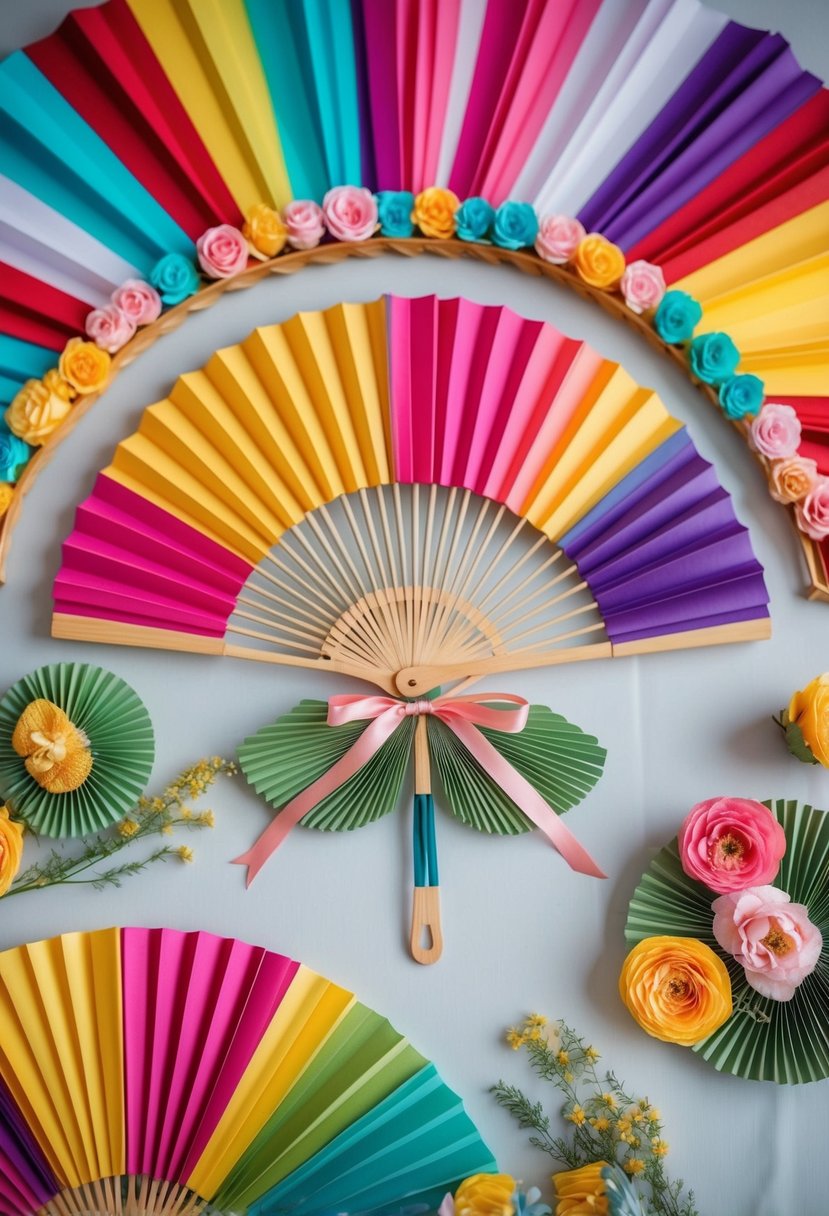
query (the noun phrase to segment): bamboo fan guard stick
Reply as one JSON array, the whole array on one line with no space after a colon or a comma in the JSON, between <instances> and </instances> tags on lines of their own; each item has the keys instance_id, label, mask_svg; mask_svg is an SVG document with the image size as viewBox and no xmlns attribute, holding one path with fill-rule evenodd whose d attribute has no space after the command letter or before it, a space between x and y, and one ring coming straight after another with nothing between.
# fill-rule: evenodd
<instances>
[{"instance_id":1,"label":"bamboo fan guard stick","mask_svg":"<svg viewBox=\"0 0 829 1216\"><path fill-rule=\"evenodd\" d=\"M412 956L418 963L429 965L439 960L443 950L443 939L440 916L439 885L435 881L434 885L414 886L413 897L410 949ZM415 815L419 812L418 801L423 809L423 815L429 817L431 830L431 842L433 847L434 815L426 717L421 714L418 719L414 739L415 773ZM418 842L428 849L425 839ZM431 877L435 877L436 859ZM429 945L424 945L424 939L428 940Z\"/></svg>"}]
</instances>

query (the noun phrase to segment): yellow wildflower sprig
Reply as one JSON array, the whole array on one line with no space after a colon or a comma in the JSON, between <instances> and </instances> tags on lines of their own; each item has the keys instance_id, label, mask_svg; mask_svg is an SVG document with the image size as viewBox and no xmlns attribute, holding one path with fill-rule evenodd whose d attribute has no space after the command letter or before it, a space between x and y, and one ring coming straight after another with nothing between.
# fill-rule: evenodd
<instances>
[{"instance_id":1,"label":"yellow wildflower sprig","mask_svg":"<svg viewBox=\"0 0 829 1216\"><path fill-rule=\"evenodd\" d=\"M682 1195L683 1182L671 1182L666 1173L664 1159L669 1150L659 1110L647 1099L632 1096L610 1070L600 1075L596 1068L600 1053L563 1022L550 1023L543 1015L531 1014L519 1025L508 1029L505 1041L515 1050L526 1049L535 1074L555 1085L565 1099L560 1111L567 1130L565 1136L556 1136L541 1103L531 1103L519 1088L500 1082L492 1089L498 1103L517 1119L521 1127L532 1132L531 1143L549 1154L561 1166L574 1170L600 1162L619 1164L656 1216L698 1216L692 1194Z\"/></svg>"},{"instance_id":2,"label":"yellow wildflower sprig","mask_svg":"<svg viewBox=\"0 0 829 1216\"><path fill-rule=\"evenodd\" d=\"M72 852L52 850L46 859L33 864L18 877L2 898L56 885L90 885L98 889L108 886L120 886L123 879L139 873L154 863L172 858L187 864L194 859L190 846L163 844L146 856L100 869L95 868L141 840L158 835L169 836L178 828L197 829L215 827L215 815L210 809L196 813L185 803L205 794L220 774L235 775L236 765L219 757L201 760L186 770L159 796L142 796L133 811L112 829L91 838L82 838L79 851L76 842L67 842Z\"/></svg>"}]
</instances>

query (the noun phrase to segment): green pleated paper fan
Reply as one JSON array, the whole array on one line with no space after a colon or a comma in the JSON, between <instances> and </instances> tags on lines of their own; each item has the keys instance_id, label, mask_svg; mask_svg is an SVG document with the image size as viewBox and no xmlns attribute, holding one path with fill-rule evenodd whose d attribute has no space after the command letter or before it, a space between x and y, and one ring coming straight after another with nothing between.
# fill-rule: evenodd
<instances>
[{"instance_id":1,"label":"green pleated paper fan","mask_svg":"<svg viewBox=\"0 0 829 1216\"><path fill-rule=\"evenodd\" d=\"M718 1030L691 1048L718 1069L746 1079L795 1084L829 1078L829 813L792 801L778 800L765 803L784 828L788 847L773 885L788 893L793 903L804 904L823 936L823 947L816 969L798 986L791 1001L783 1002L763 997L746 983L743 968L720 948L713 935L711 904L717 894L686 875L682 868L676 839L656 855L639 883L629 905L625 936L630 946L656 934L697 938L710 946L727 965L732 984L734 1013Z\"/></svg>"},{"instance_id":2,"label":"green pleated paper fan","mask_svg":"<svg viewBox=\"0 0 829 1216\"><path fill-rule=\"evenodd\" d=\"M105 829L130 812L145 789L154 761L154 734L148 711L134 690L114 673L90 664L63 663L43 667L21 679L0 699L0 800L9 806L14 816L23 819L34 832L52 837L74 837ZM41 787L25 769L24 760L12 747L12 734L26 706L38 699L49 700L65 712L73 724L88 737L93 763L88 777L77 789L64 793L51 793Z\"/></svg>"}]
</instances>

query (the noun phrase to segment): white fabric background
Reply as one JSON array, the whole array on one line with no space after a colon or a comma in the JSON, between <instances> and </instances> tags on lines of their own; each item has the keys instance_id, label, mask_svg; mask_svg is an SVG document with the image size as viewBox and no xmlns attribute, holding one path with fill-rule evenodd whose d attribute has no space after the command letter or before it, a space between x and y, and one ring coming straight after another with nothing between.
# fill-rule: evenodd
<instances>
[{"instance_id":1,"label":"white fabric background","mask_svg":"<svg viewBox=\"0 0 829 1216\"><path fill-rule=\"evenodd\" d=\"M694 801L721 793L795 798L829 806L829 774L790 760L771 718L793 689L829 666L829 606L805 601L799 550L784 511L773 504L743 444L676 370L597 310L567 292L512 271L422 259L412 263L392 259L313 270L228 297L158 344L127 371L57 452L26 502L0 597L0 689L45 662L75 659L109 666L131 682L149 706L159 736L153 789L200 755L231 754L240 740L306 696L324 697L355 685L263 665L57 642L49 638L50 588L73 513L118 440L134 428L144 407L163 396L177 374L200 365L215 347L241 340L254 326L345 299L369 300L384 292L465 294L553 322L622 362L640 382L655 386L717 468L751 534L771 591L774 639L765 643L574 666L486 681L545 703L596 734L609 750L606 776L568 822L611 874L603 885L571 873L537 835L505 840L480 837L439 811L438 826L446 949L440 965L420 969L406 949L411 875L409 798L400 813L353 834L295 833L248 893L230 859L250 845L268 821L269 812L241 782L221 784L210 803L217 812L217 830L193 837L196 864L159 867L116 890L55 889L0 906L0 948L66 931L116 924L165 925L242 937L291 955L349 987L403 1030L461 1094L504 1169L545 1187L549 1165L486 1094L498 1077L533 1088L525 1061L503 1046L502 1030L531 1009L567 1019L590 1038L633 1091L659 1104L666 1121L672 1173L693 1185L705 1216L826 1216L825 1154L829 1083L785 1089L721 1076L690 1052L649 1039L633 1024L616 995L626 903L651 854L669 839ZM743 22L782 27L806 67L829 75L826 0L730 0L722 6ZM69 5L60 0L34 0L24 7L2 2L1 51L47 33Z\"/></svg>"}]
</instances>

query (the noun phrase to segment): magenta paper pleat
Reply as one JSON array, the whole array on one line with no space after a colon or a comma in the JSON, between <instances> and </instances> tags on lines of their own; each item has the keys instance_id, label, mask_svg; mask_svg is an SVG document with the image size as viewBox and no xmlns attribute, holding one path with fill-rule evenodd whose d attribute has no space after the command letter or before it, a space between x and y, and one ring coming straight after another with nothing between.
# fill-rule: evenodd
<instances>
[{"instance_id":1,"label":"magenta paper pleat","mask_svg":"<svg viewBox=\"0 0 829 1216\"><path fill-rule=\"evenodd\" d=\"M393 0L361 0L363 16L361 22L365 38L365 58L376 173L378 190L398 190L402 188L402 169L398 125L398 91L396 57L392 50L397 47L397 7Z\"/></svg>"},{"instance_id":2,"label":"magenta paper pleat","mask_svg":"<svg viewBox=\"0 0 829 1216\"><path fill-rule=\"evenodd\" d=\"M397 0L397 38L396 57L400 98L398 131L401 153L402 180L416 193L435 184L445 114L451 83L460 14L460 0Z\"/></svg>"},{"instance_id":3,"label":"magenta paper pleat","mask_svg":"<svg viewBox=\"0 0 829 1216\"><path fill-rule=\"evenodd\" d=\"M470 192L484 196L496 207L509 196L512 187L523 168L562 87L578 50L602 0L558 0L554 3L543 2L538 6L528 5L510 68Z\"/></svg>"},{"instance_id":4,"label":"magenta paper pleat","mask_svg":"<svg viewBox=\"0 0 829 1216\"><path fill-rule=\"evenodd\" d=\"M413 190L421 190L437 183L437 172L446 110L451 87L458 36L461 5L459 0L433 0L435 11L433 61L429 94L424 94L424 102L428 100L428 118L423 135L423 146L421 160L414 165L415 174Z\"/></svg>"}]
</instances>

